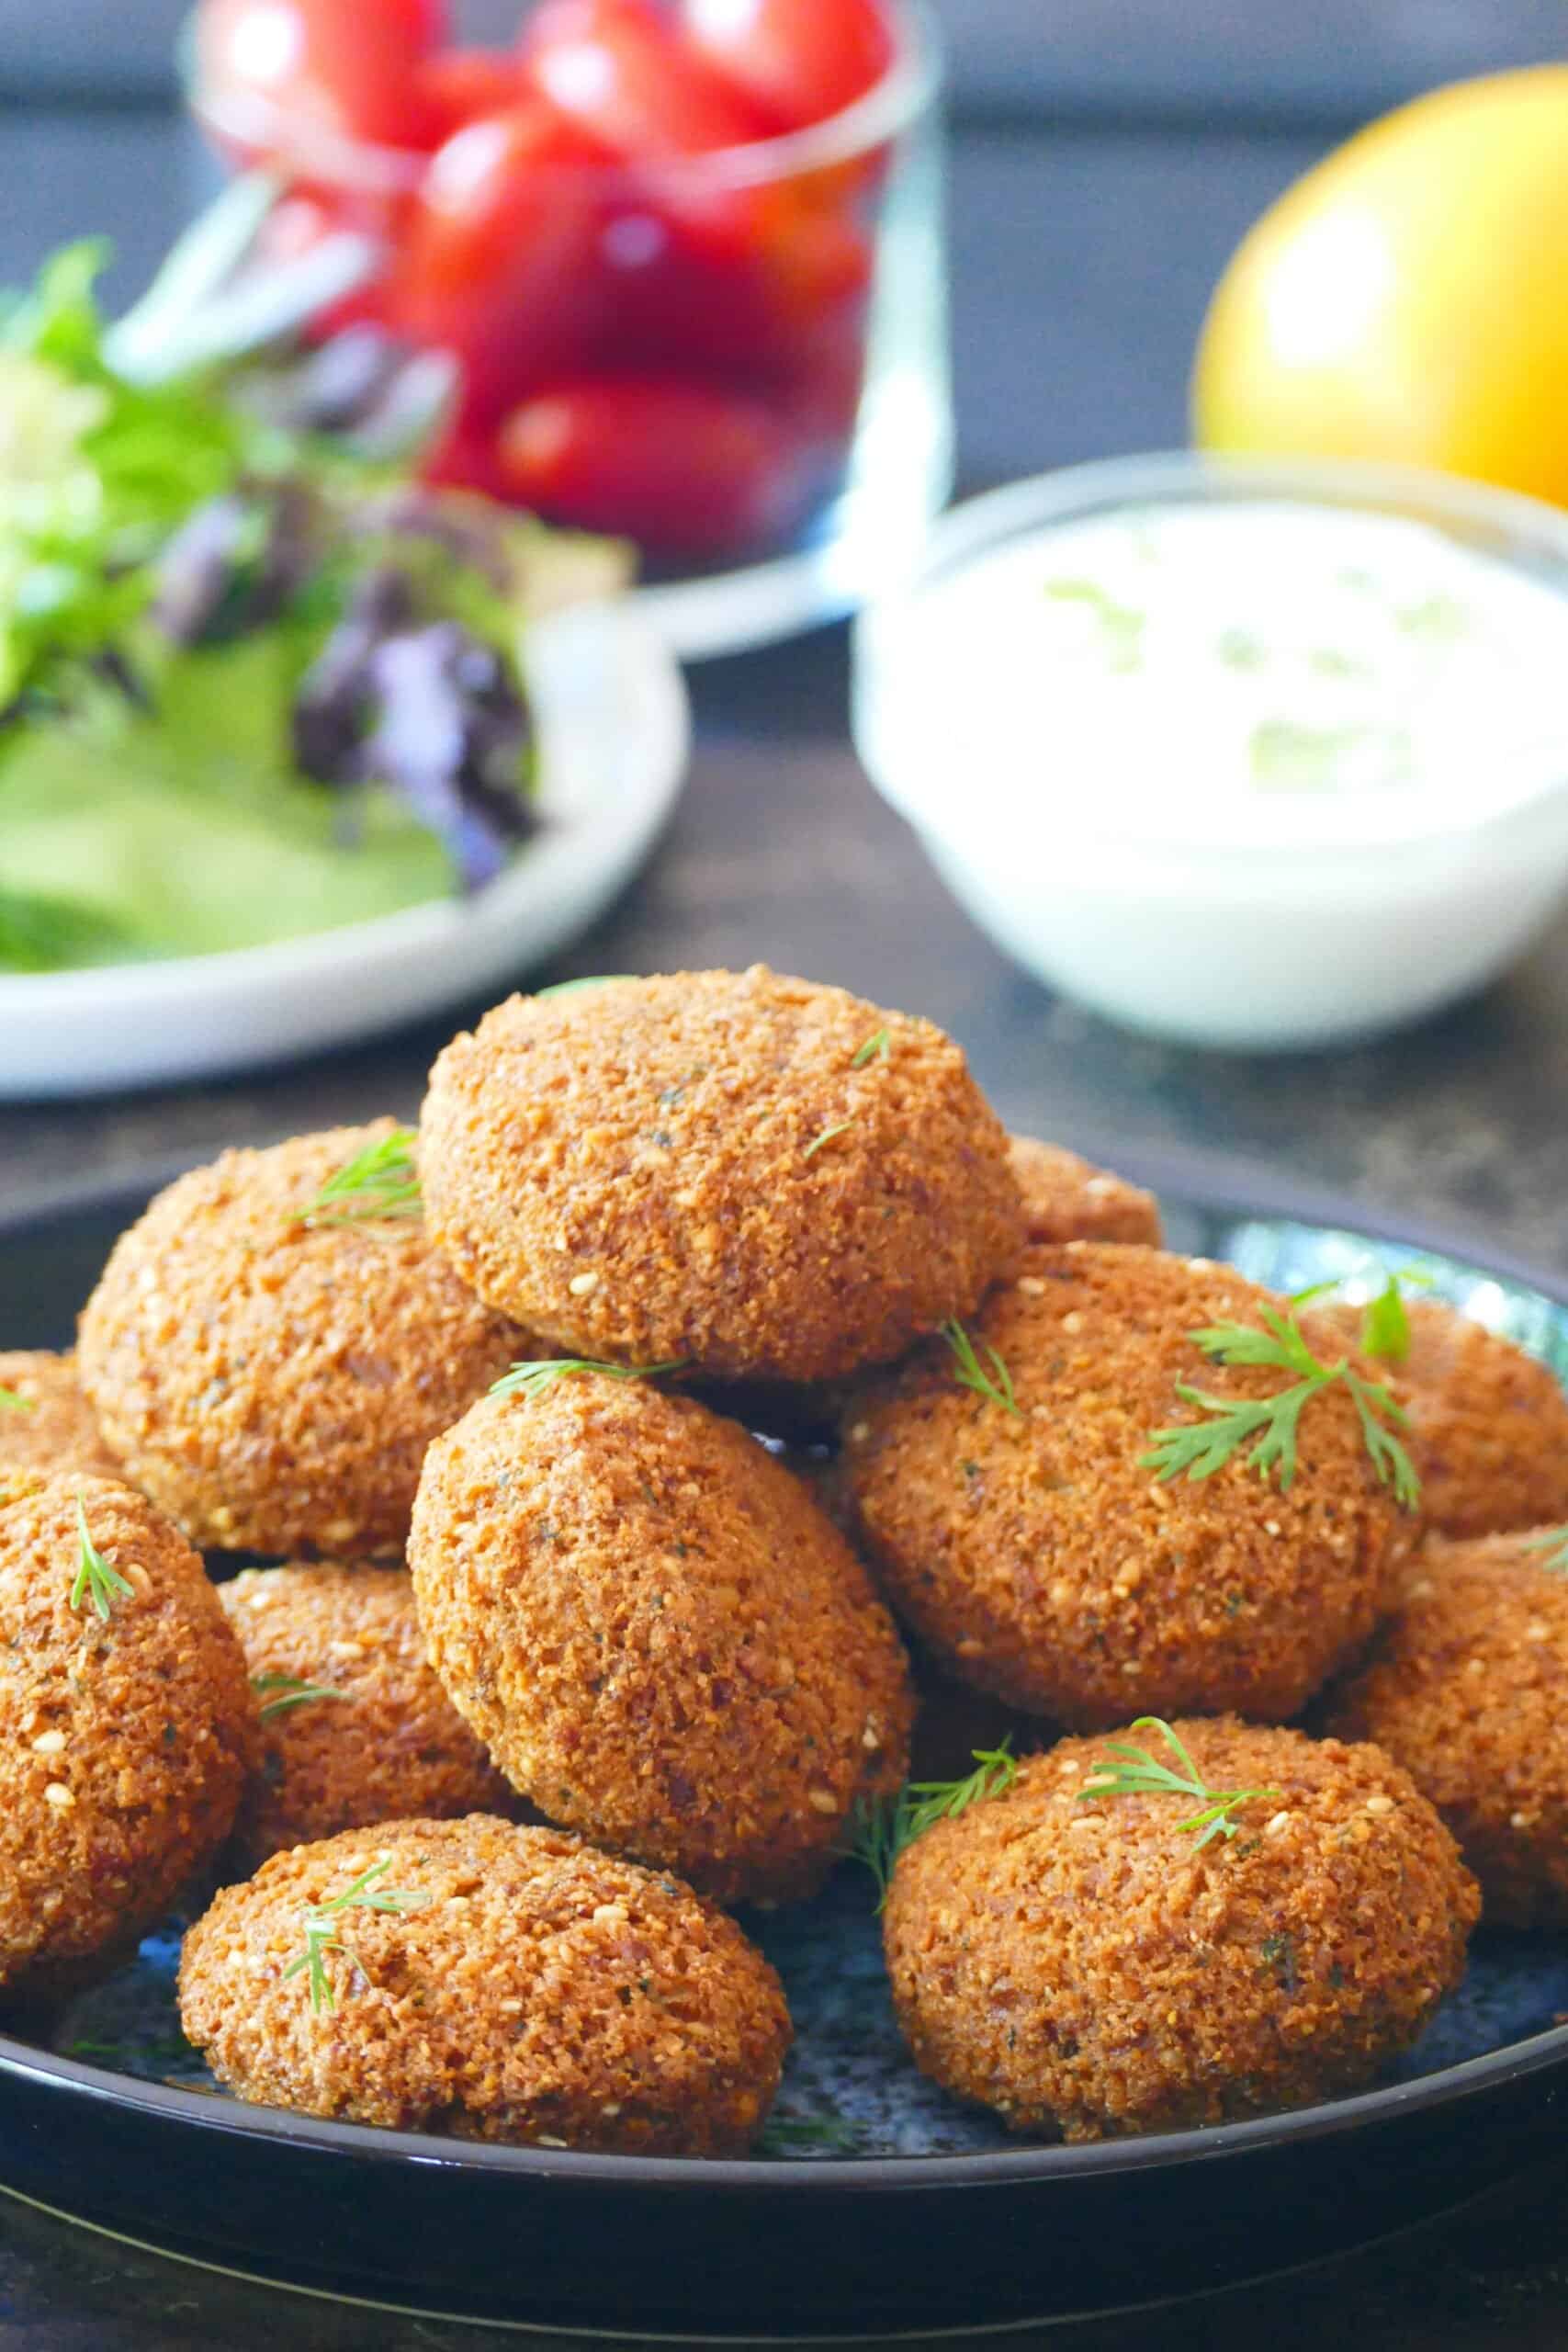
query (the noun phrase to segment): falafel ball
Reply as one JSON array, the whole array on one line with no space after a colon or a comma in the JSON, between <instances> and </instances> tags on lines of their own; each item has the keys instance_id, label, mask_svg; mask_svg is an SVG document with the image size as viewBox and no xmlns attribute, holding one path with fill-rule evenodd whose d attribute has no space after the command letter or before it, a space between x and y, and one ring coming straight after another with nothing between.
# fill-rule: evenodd
<instances>
[{"instance_id":1,"label":"falafel ball","mask_svg":"<svg viewBox=\"0 0 1568 2352\"><path fill-rule=\"evenodd\" d=\"M1404 1360L1375 1367L1406 1411L1410 1424L1407 1442L1422 1479L1424 1513L1432 1531L1457 1539L1538 1527L1568 1520L1568 1396L1551 1368L1511 1341L1438 1301L1406 1302L1412 1345ZM1356 1344L1364 1310L1333 1305L1313 1312L1335 1329L1340 1345Z\"/></svg>"},{"instance_id":2,"label":"falafel ball","mask_svg":"<svg viewBox=\"0 0 1568 2352\"><path fill-rule=\"evenodd\" d=\"M897 2012L919 2066L953 2093L994 2109L1012 2130L1079 2140L1201 2125L1307 2105L1361 2088L1415 2041L1460 1977L1480 1901L1450 1835L1405 1772L1378 1751L1222 1718L1172 1725L1210 1792L1258 1791L1233 1813L1234 1839L1187 1829L1196 1801L1168 1792L1079 1799L1088 1783L1120 1766L1098 1740L1070 1740L1023 1765L1011 1790L927 1831L897 1860L885 1915L885 1941ZM1178 1770L1157 1731L1134 1726L1119 1736Z\"/></svg>"},{"instance_id":3,"label":"falafel ball","mask_svg":"<svg viewBox=\"0 0 1568 2352\"><path fill-rule=\"evenodd\" d=\"M419 1217L304 1221L321 1188L362 1150L396 1132L385 1122L294 1138L266 1150L233 1150L170 1185L118 1243L81 1319L79 1354L82 1381L129 1476L204 1548L339 1557L401 1549L424 1448L533 1343L475 1299L434 1247Z\"/></svg>"},{"instance_id":4,"label":"falafel ball","mask_svg":"<svg viewBox=\"0 0 1568 2352\"><path fill-rule=\"evenodd\" d=\"M960 1047L931 1023L759 967L612 981L558 996L513 998L449 1046L436 1062L422 1118L422 1160L432 1234L479 1296L573 1353L630 1364L678 1362L717 1377L811 1383L897 1356L917 1335L971 1309L1021 1242L1020 1205L1002 1129L976 1087Z\"/></svg>"},{"instance_id":5,"label":"falafel ball","mask_svg":"<svg viewBox=\"0 0 1568 2352\"><path fill-rule=\"evenodd\" d=\"M246 1571L219 1589L220 1601L242 1644L261 1706L263 1754L242 1803L235 1835L253 1867L278 1849L384 1821L515 1812L516 1799L427 1666L410 1577L402 1569L326 1563Z\"/></svg>"},{"instance_id":6,"label":"falafel ball","mask_svg":"<svg viewBox=\"0 0 1568 2352\"><path fill-rule=\"evenodd\" d=\"M897 1371L867 1379L846 1413L844 1464L869 1555L896 1609L963 1679L1076 1730L1110 1726L1134 1710L1162 1714L1233 1711L1266 1722L1290 1717L1374 1629L1410 1537L1401 1509L1373 1470L1353 1398L1342 1383L1315 1395L1301 1413L1297 1473L1287 1490L1249 1465L1246 1443L1209 1477L1161 1482L1147 1459L1156 1431L1202 1418L1177 1385L1254 1400L1280 1392L1292 1375L1269 1365L1212 1367L1190 1335L1227 1320L1257 1328L1262 1309L1284 1304L1231 1270L1131 1245L1077 1243L1030 1249L1019 1276L993 1293L969 1330L983 1377L993 1349L1016 1391L1013 1406L961 1385L952 1346L930 1344Z\"/></svg>"},{"instance_id":7,"label":"falafel ball","mask_svg":"<svg viewBox=\"0 0 1568 2352\"><path fill-rule=\"evenodd\" d=\"M1488 1921L1525 1928L1568 1926L1568 1726L1562 1698L1568 1687L1568 1580L1545 1564L1562 1545L1561 1530L1546 1535L1503 1535L1455 1544L1430 1542L1408 1576L1399 1613L1384 1626L1371 1653L1331 1698L1329 1726L1342 1737L1373 1739L1404 1767L1443 1817L1481 1885Z\"/></svg>"},{"instance_id":8,"label":"falafel ball","mask_svg":"<svg viewBox=\"0 0 1568 2352\"><path fill-rule=\"evenodd\" d=\"M776 2090L791 2026L775 1973L730 1920L671 1877L598 1852L569 1834L473 1815L460 1822L410 1821L278 1853L249 1883L225 1889L186 1939L179 1982L182 2025L220 2078L248 2101L384 2127L432 2131L464 2139L639 2154L722 2155L743 2152L758 2132ZM306 1948L305 1921L330 1918L334 1939L321 1954L326 1986L313 2005L309 1971L288 1972ZM344 1902L355 1888L394 1909Z\"/></svg>"},{"instance_id":9,"label":"falafel ball","mask_svg":"<svg viewBox=\"0 0 1568 2352\"><path fill-rule=\"evenodd\" d=\"M79 1384L74 1354L42 1351L0 1351L0 1472L28 1470L46 1475L68 1470L118 1481L123 1474L103 1442L95 1414Z\"/></svg>"},{"instance_id":10,"label":"falafel ball","mask_svg":"<svg viewBox=\"0 0 1568 2352\"><path fill-rule=\"evenodd\" d=\"M160 1513L127 1487L97 1477L6 1473L0 1476L0 1986L6 1996L46 1996L83 1980L159 1918L189 1876L211 1860L229 1833L259 1735L243 1656L197 1556Z\"/></svg>"},{"instance_id":11,"label":"falafel ball","mask_svg":"<svg viewBox=\"0 0 1568 2352\"><path fill-rule=\"evenodd\" d=\"M827 1874L856 1803L892 1792L905 1776L912 1704L907 1662L894 1626L856 1555L803 1487L753 1439L691 1399L591 1372L558 1379L542 1394L487 1397L430 1449L416 1504L409 1553L427 1654L449 1695L513 1785L548 1818L682 1876L717 1900L779 1900L809 1894Z\"/></svg>"},{"instance_id":12,"label":"falafel ball","mask_svg":"<svg viewBox=\"0 0 1568 2352\"><path fill-rule=\"evenodd\" d=\"M1009 1161L1023 1199L1028 1240L1036 1243L1060 1243L1078 1239L1159 1246L1163 1238L1161 1216L1156 1196L1065 1148L1032 1138L1014 1136L1010 1138Z\"/></svg>"}]
</instances>

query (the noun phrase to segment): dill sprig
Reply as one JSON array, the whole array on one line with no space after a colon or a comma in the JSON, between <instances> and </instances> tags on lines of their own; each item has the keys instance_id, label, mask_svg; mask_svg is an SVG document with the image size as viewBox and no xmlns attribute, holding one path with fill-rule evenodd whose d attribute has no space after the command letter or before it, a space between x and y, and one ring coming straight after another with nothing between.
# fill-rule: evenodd
<instances>
[{"instance_id":1,"label":"dill sprig","mask_svg":"<svg viewBox=\"0 0 1568 2352\"><path fill-rule=\"evenodd\" d=\"M976 1769L970 1775L955 1781L908 1782L894 1798L860 1802L851 1817L849 1843L841 1849L846 1858L859 1861L870 1871L879 1890L878 1910L885 1905L894 1869L906 1848L939 1821L958 1816L975 1804L1003 1794L1015 1781L1020 1765L1011 1751L1010 1736L992 1750L972 1750Z\"/></svg>"},{"instance_id":2,"label":"dill sprig","mask_svg":"<svg viewBox=\"0 0 1568 2352\"><path fill-rule=\"evenodd\" d=\"M876 1058L886 1062L891 1058L892 1042L889 1029L885 1026L876 1031L863 1042L852 1058L852 1069L858 1070L868 1066Z\"/></svg>"},{"instance_id":3,"label":"dill sprig","mask_svg":"<svg viewBox=\"0 0 1568 2352\"><path fill-rule=\"evenodd\" d=\"M400 1126L389 1135L365 1147L329 1180L311 1202L295 1213L295 1221L310 1227L339 1227L370 1220L419 1218L423 1214L423 1197L412 1155L418 1131Z\"/></svg>"},{"instance_id":4,"label":"dill sprig","mask_svg":"<svg viewBox=\"0 0 1568 2352\"><path fill-rule=\"evenodd\" d=\"M806 1148L802 1155L803 1161L808 1161L826 1146L850 1129L854 1123L852 1118L829 1126L820 1133Z\"/></svg>"},{"instance_id":5,"label":"dill sprig","mask_svg":"<svg viewBox=\"0 0 1568 2352\"><path fill-rule=\"evenodd\" d=\"M355 1694L334 1687L314 1685L301 1679L277 1672L267 1672L251 1677L251 1688L259 1694L273 1693L259 1709L260 1719L265 1722L299 1705L319 1701L351 1701Z\"/></svg>"},{"instance_id":6,"label":"dill sprig","mask_svg":"<svg viewBox=\"0 0 1568 2352\"><path fill-rule=\"evenodd\" d=\"M1531 1552L1546 1555L1540 1564L1549 1573L1568 1575L1568 1525L1546 1531L1529 1540L1523 1547Z\"/></svg>"},{"instance_id":7,"label":"dill sprig","mask_svg":"<svg viewBox=\"0 0 1568 2352\"><path fill-rule=\"evenodd\" d=\"M423 1907L432 1899L428 1892L382 1887L379 1883L391 1864L391 1857L384 1855L361 1873L343 1893L304 1911L302 1920L306 1948L282 1972L286 1982L300 1973L308 1973L310 2006L315 2014L334 2009L335 2002L325 1964L327 1952L346 1950L336 1929L343 1914L355 1908L400 1916Z\"/></svg>"},{"instance_id":8,"label":"dill sprig","mask_svg":"<svg viewBox=\"0 0 1568 2352\"><path fill-rule=\"evenodd\" d=\"M79 1560L71 1588L70 1606L79 1613L89 1605L102 1623L108 1623L117 1599L133 1597L133 1586L98 1552L88 1529L82 1498L78 1493Z\"/></svg>"},{"instance_id":9,"label":"dill sprig","mask_svg":"<svg viewBox=\"0 0 1568 2352\"><path fill-rule=\"evenodd\" d=\"M1079 1803L1104 1797L1133 1794L1173 1794L1195 1800L1200 1809L1174 1826L1180 1832L1195 1835L1199 1851L1217 1837L1231 1840L1239 1834L1232 1815L1249 1801L1280 1796L1279 1789L1260 1787L1228 1792L1210 1787L1203 1781L1188 1749L1168 1722L1151 1715L1136 1719L1132 1730L1158 1732L1182 1768L1177 1772L1144 1747L1124 1742L1105 1742L1102 1752L1108 1759L1103 1777L1086 1782L1077 1794ZM1112 1765L1111 1758L1124 1759Z\"/></svg>"},{"instance_id":10,"label":"dill sprig","mask_svg":"<svg viewBox=\"0 0 1568 2352\"><path fill-rule=\"evenodd\" d=\"M1381 1482L1391 1487L1401 1508L1412 1509L1420 1501L1420 1483L1409 1455L1393 1430L1408 1427L1406 1415L1387 1388L1357 1374L1347 1357L1326 1364L1312 1351L1294 1316L1266 1305L1259 1309L1264 1329L1233 1323L1205 1328L1188 1335L1211 1360L1224 1365L1270 1366L1297 1375L1291 1385L1264 1399L1225 1396L1178 1381L1176 1396L1208 1417L1202 1421L1156 1430L1141 1465L1154 1470L1162 1484L1183 1475L1197 1482L1224 1468L1239 1448L1253 1441L1246 1460L1265 1478L1277 1475L1281 1490L1289 1490L1298 1468L1300 1422L1306 1405L1336 1384L1344 1384L1354 1401L1369 1457Z\"/></svg>"},{"instance_id":11,"label":"dill sprig","mask_svg":"<svg viewBox=\"0 0 1568 2352\"><path fill-rule=\"evenodd\" d=\"M533 1400L546 1395L562 1380L574 1376L591 1374L623 1382L643 1381L683 1369L685 1360L676 1360L637 1367L583 1359L559 1359L516 1363L491 1388L490 1395L501 1396L521 1394Z\"/></svg>"},{"instance_id":12,"label":"dill sprig","mask_svg":"<svg viewBox=\"0 0 1568 2352\"><path fill-rule=\"evenodd\" d=\"M37 1399L27 1397L6 1386L0 1385L0 1408L27 1412L34 1411L37 1408Z\"/></svg>"},{"instance_id":13,"label":"dill sprig","mask_svg":"<svg viewBox=\"0 0 1568 2352\"><path fill-rule=\"evenodd\" d=\"M631 975L604 975L585 977L563 981L536 991L536 1001L548 1001L581 991L626 981L636 977Z\"/></svg>"},{"instance_id":14,"label":"dill sprig","mask_svg":"<svg viewBox=\"0 0 1568 2352\"><path fill-rule=\"evenodd\" d=\"M1010 1372L997 1349L987 1341L984 1346L989 1370L982 1366L971 1337L959 1318L950 1318L941 1327L941 1334L955 1358L955 1382L1018 1418L1022 1418Z\"/></svg>"}]
</instances>

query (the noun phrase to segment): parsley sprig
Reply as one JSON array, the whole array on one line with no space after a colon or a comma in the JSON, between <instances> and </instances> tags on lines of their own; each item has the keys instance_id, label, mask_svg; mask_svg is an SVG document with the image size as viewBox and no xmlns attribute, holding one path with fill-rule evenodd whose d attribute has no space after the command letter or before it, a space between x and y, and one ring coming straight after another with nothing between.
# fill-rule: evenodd
<instances>
[{"instance_id":1,"label":"parsley sprig","mask_svg":"<svg viewBox=\"0 0 1568 2352\"><path fill-rule=\"evenodd\" d=\"M891 1057L892 1046L890 1030L885 1026L876 1031L863 1042L852 1058L852 1069L858 1070L867 1067L874 1060L888 1061Z\"/></svg>"},{"instance_id":2,"label":"parsley sprig","mask_svg":"<svg viewBox=\"0 0 1568 2352\"><path fill-rule=\"evenodd\" d=\"M117 1600L133 1597L133 1586L98 1552L89 1531L81 1495L77 1496L79 1557L71 1589L70 1605L78 1614L90 1606L101 1622L108 1623Z\"/></svg>"},{"instance_id":3,"label":"parsley sprig","mask_svg":"<svg viewBox=\"0 0 1568 2352\"><path fill-rule=\"evenodd\" d=\"M1409 1288L1431 1288L1435 1277L1425 1270L1415 1266L1385 1272L1384 1287L1365 1305L1359 1338L1359 1352L1371 1358L1395 1363L1406 1362L1411 1350L1413 1336L1404 1293ZM1338 1280L1328 1280L1292 1295L1292 1306L1301 1306L1338 1291L1343 1286Z\"/></svg>"},{"instance_id":4,"label":"parsley sprig","mask_svg":"<svg viewBox=\"0 0 1568 2352\"><path fill-rule=\"evenodd\" d=\"M1264 1399L1221 1396L1181 1381L1176 1384L1177 1396L1208 1418L1201 1421L1156 1430L1142 1462L1163 1484L1184 1475L1193 1482L1210 1477L1252 1440L1247 1461L1265 1478L1277 1475L1281 1490L1289 1490L1298 1469L1300 1423L1304 1409L1314 1398L1337 1384L1346 1386L1355 1405L1368 1453L1381 1483L1391 1487L1401 1508L1413 1509L1420 1501L1420 1482L1406 1450L1393 1431L1408 1427L1405 1414L1385 1385L1367 1381L1345 1357L1327 1364L1312 1352L1294 1315L1264 1305L1259 1311L1264 1329L1225 1323L1188 1334L1209 1359L1223 1365L1269 1366L1296 1374L1291 1385Z\"/></svg>"},{"instance_id":5,"label":"parsley sprig","mask_svg":"<svg viewBox=\"0 0 1568 2352\"><path fill-rule=\"evenodd\" d=\"M306 1947L283 1971L285 1982L302 1973L308 1973L310 2007L316 2014L335 2009L335 2001L325 1963L328 1952L346 1950L337 1931L342 1914L356 1908L400 1916L423 1907L433 1899L428 1892L385 1887L379 1883L391 1865L391 1856L383 1855L340 1894L305 1910L302 1918Z\"/></svg>"},{"instance_id":6,"label":"parsley sprig","mask_svg":"<svg viewBox=\"0 0 1568 2352\"><path fill-rule=\"evenodd\" d=\"M418 1131L400 1126L386 1136L363 1148L329 1180L313 1200L295 1214L295 1221L310 1227L330 1227L378 1219L414 1219L423 1216L423 1197L412 1155Z\"/></svg>"},{"instance_id":7,"label":"parsley sprig","mask_svg":"<svg viewBox=\"0 0 1568 2352\"><path fill-rule=\"evenodd\" d=\"M355 1694L334 1687L315 1685L299 1678L278 1672L266 1672L251 1677L251 1688L259 1694L273 1693L259 1709L260 1718L264 1723L299 1705L319 1701L351 1701Z\"/></svg>"},{"instance_id":8,"label":"parsley sprig","mask_svg":"<svg viewBox=\"0 0 1568 2352\"><path fill-rule=\"evenodd\" d=\"M1529 1540L1523 1548L1544 1555L1540 1564L1548 1573L1568 1575L1568 1525L1546 1531Z\"/></svg>"},{"instance_id":9,"label":"parsley sprig","mask_svg":"<svg viewBox=\"0 0 1568 2352\"><path fill-rule=\"evenodd\" d=\"M1224 1791L1206 1785L1184 1743L1167 1722L1152 1715L1136 1719L1132 1730L1158 1732L1182 1769L1176 1770L1145 1748L1128 1742L1107 1741L1101 1750L1108 1760L1099 1778L1087 1781L1077 1794L1079 1804L1103 1797L1134 1794L1172 1794L1195 1800L1199 1809L1175 1825L1179 1831L1194 1835L1199 1851L1218 1837L1231 1841L1239 1834L1233 1816L1239 1808L1254 1800L1277 1797L1282 1792L1273 1787Z\"/></svg>"},{"instance_id":10,"label":"parsley sprig","mask_svg":"<svg viewBox=\"0 0 1568 2352\"><path fill-rule=\"evenodd\" d=\"M988 1342L984 1343L988 1370L982 1364L971 1337L959 1318L952 1317L941 1327L941 1334L955 1358L954 1378L957 1383L1017 1418L1022 1418L1009 1369L997 1349Z\"/></svg>"},{"instance_id":11,"label":"parsley sprig","mask_svg":"<svg viewBox=\"0 0 1568 2352\"><path fill-rule=\"evenodd\" d=\"M968 1776L955 1781L908 1782L891 1799L861 1802L852 1816L845 1857L860 1862L871 1872L879 1891L879 1910L885 1904L895 1867L904 1849L940 1820L957 1817L975 1804L1003 1794L1015 1781L1020 1765L1011 1751L1010 1737L992 1750L972 1750L976 1769Z\"/></svg>"},{"instance_id":12,"label":"parsley sprig","mask_svg":"<svg viewBox=\"0 0 1568 2352\"><path fill-rule=\"evenodd\" d=\"M0 1408L26 1412L35 1411L38 1400L27 1397L6 1386L0 1385Z\"/></svg>"},{"instance_id":13,"label":"parsley sprig","mask_svg":"<svg viewBox=\"0 0 1568 2352\"><path fill-rule=\"evenodd\" d=\"M490 1395L501 1396L521 1394L532 1400L549 1393L559 1382L573 1376L592 1374L626 1383L651 1379L683 1369L684 1359L633 1367L585 1359L558 1359L516 1363L491 1387Z\"/></svg>"}]
</instances>

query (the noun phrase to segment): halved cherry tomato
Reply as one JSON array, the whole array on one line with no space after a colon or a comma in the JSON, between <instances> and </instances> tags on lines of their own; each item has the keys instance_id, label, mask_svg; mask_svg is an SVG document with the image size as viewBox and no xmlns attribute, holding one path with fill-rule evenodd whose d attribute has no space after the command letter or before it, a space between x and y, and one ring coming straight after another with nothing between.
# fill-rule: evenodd
<instances>
[{"instance_id":1,"label":"halved cherry tomato","mask_svg":"<svg viewBox=\"0 0 1568 2352\"><path fill-rule=\"evenodd\" d=\"M416 202L393 289L393 317L413 339L451 348L464 364L467 418L492 417L515 402L541 377L581 363L590 340L604 325L607 298L596 258L606 152L592 136L536 97L504 113L480 118L457 132L434 156Z\"/></svg>"},{"instance_id":2,"label":"halved cherry tomato","mask_svg":"<svg viewBox=\"0 0 1568 2352\"><path fill-rule=\"evenodd\" d=\"M480 49L457 49L422 61L417 74L421 101L426 111L433 143L439 145L468 123L482 116L503 112L522 103L526 93L515 53Z\"/></svg>"},{"instance_id":3,"label":"halved cherry tomato","mask_svg":"<svg viewBox=\"0 0 1568 2352\"><path fill-rule=\"evenodd\" d=\"M551 387L518 408L501 429L500 466L513 497L548 517L586 528L629 536L659 554L701 558L751 552L784 540L807 513L822 470L822 455L762 402L670 378L581 379Z\"/></svg>"},{"instance_id":4,"label":"halved cherry tomato","mask_svg":"<svg viewBox=\"0 0 1568 2352\"><path fill-rule=\"evenodd\" d=\"M881 0L682 0L679 25L694 51L781 130L795 130L830 118L867 94L887 72L897 51L894 30Z\"/></svg>"},{"instance_id":5,"label":"halved cherry tomato","mask_svg":"<svg viewBox=\"0 0 1568 2352\"><path fill-rule=\"evenodd\" d=\"M445 30L440 0L202 0L196 32L202 90L215 100L250 99L277 109L282 125L310 126L382 145L417 147L424 141L427 123L415 70L434 50Z\"/></svg>"},{"instance_id":6,"label":"halved cherry tomato","mask_svg":"<svg viewBox=\"0 0 1568 2352\"><path fill-rule=\"evenodd\" d=\"M710 70L682 40L653 0L547 0L525 26L521 54L530 80L550 102L619 154L644 163L750 143L767 133L769 126L747 99Z\"/></svg>"}]
</instances>

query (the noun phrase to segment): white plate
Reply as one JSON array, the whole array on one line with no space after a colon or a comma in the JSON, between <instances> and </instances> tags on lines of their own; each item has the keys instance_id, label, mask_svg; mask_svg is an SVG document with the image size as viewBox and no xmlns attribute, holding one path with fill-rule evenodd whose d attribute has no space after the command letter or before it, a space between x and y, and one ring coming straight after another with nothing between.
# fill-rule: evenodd
<instances>
[{"instance_id":1,"label":"white plate","mask_svg":"<svg viewBox=\"0 0 1568 2352\"><path fill-rule=\"evenodd\" d=\"M471 900L439 900L321 934L231 953L51 974L0 977L0 1099L73 1095L160 1084L245 1069L367 1037L512 980L560 950L599 915L644 862L683 784L691 740L687 698L677 665L657 634L627 605L573 610L536 625L529 637L528 673L540 741L540 830L500 878Z\"/></svg>"}]
</instances>

